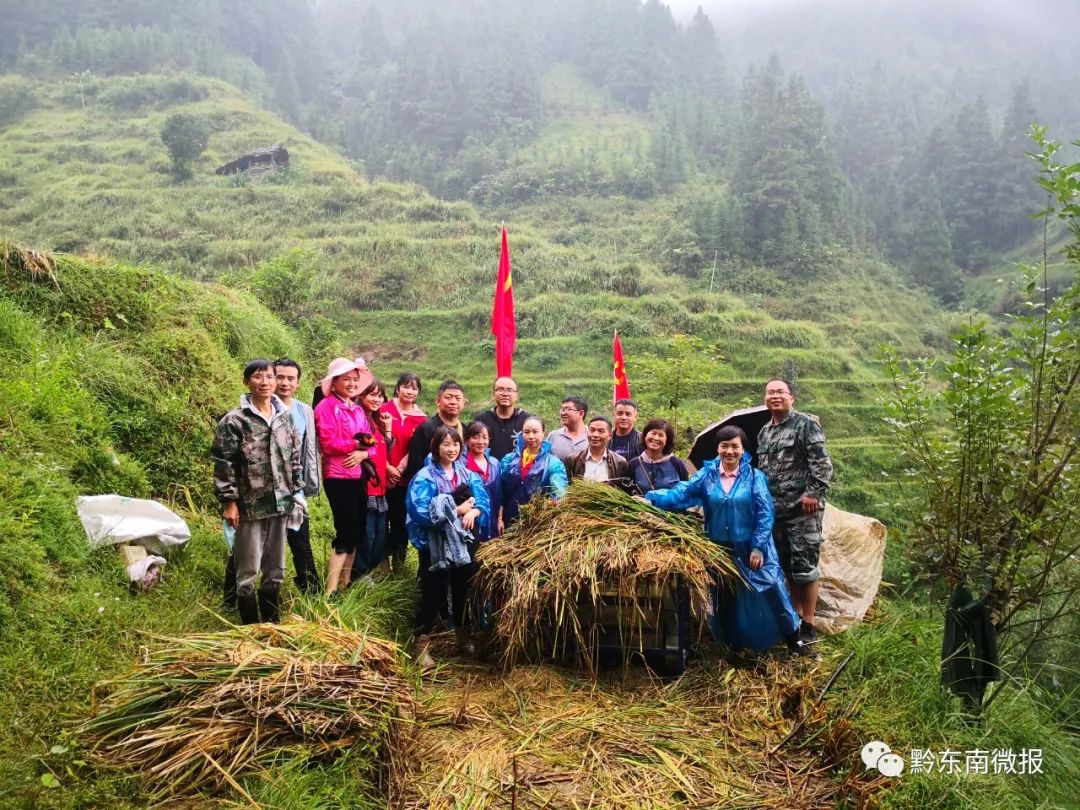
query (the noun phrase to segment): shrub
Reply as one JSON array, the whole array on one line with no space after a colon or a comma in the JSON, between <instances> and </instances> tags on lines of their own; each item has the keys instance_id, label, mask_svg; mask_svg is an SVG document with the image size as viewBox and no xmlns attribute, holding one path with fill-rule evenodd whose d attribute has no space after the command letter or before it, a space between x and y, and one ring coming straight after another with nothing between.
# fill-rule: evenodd
<instances>
[{"instance_id":1,"label":"shrub","mask_svg":"<svg viewBox=\"0 0 1080 810\"><path fill-rule=\"evenodd\" d=\"M179 178L187 178L192 175L194 162L206 148L209 139L210 129L206 121L201 117L186 113L175 113L167 118L161 132L161 139L169 150L173 173Z\"/></svg>"},{"instance_id":2,"label":"shrub","mask_svg":"<svg viewBox=\"0 0 1080 810\"><path fill-rule=\"evenodd\" d=\"M19 76L0 76L0 128L16 120L34 107L37 102L37 95L31 82Z\"/></svg>"}]
</instances>

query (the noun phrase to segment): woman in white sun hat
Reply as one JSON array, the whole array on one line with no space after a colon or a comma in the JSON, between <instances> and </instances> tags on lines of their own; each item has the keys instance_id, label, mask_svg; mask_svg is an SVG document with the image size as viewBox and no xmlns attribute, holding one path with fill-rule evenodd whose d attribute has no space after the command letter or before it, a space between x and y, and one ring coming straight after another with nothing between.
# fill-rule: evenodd
<instances>
[{"instance_id":1,"label":"woman in white sun hat","mask_svg":"<svg viewBox=\"0 0 1080 810\"><path fill-rule=\"evenodd\" d=\"M329 561L326 585L328 595L348 586L354 556L358 553L365 554L366 488L362 464L368 457L365 443L358 435L375 433L362 406L354 401L358 394L370 384L373 377L362 359L336 358L330 363L327 374L320 383L324 397L313 410L322 458L323 485L333 516L335 531L334 550Z\"/></svg>"}]
</instances>

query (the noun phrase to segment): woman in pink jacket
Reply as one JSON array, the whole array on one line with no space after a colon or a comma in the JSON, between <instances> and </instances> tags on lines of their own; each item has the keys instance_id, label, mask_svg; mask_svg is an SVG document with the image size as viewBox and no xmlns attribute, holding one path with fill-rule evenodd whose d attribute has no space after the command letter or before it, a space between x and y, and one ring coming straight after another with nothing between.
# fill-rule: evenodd
<instances>
[{"instance_id":1,"label":"woman in pink jacket","mask_svg":"<svg viewBox=\"0 0 1080 810\"><path fill-rule=\"evenodd\" d=\"M358 434L374 434L363 407L354 401L360 392L370 384L373 378L362 359L352 360L337 358L330 363L327 375L320 383L324 396L314 410L316 429L322 456L323 485L333 516L335 531L334 550L329 561L326 585L328 595L348 585L354 557L357 553L366 556L365 531L367 500L362 463L368 459L365 443L357 439Z\"/></svg>"}]
</instances>

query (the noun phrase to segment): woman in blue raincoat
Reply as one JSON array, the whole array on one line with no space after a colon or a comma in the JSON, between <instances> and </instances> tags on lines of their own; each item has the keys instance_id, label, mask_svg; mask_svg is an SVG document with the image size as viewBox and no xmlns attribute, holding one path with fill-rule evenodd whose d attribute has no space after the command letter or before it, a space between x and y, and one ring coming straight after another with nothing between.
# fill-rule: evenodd
<instances>
[{"instance_id":1,"label":"woman in blue raincoat","mask_svg":"<svg viewBox=\"0 0 1080 810\"><path fill-rule=\"evenodd\" d=\"M477 537L481 542L498 537L502 531L500 462L493 457L489 449L489 434L487 426L479 421L472 421L464 430L465 453L464 458L468 469L481 477L489 496L491 517L489 530Z\"/></svg>"},{"instance_id":2,"label":"woman in blue raincoat","mask_svg":"<svg viewBox=\"0 0 1080 810\"><path fill-rule=\"evenodd\" d=\"M416 474L409 485L406 498L409 541L419 552L420 599L416 622L418 652L421 665L432 664L427 648L431 631L440 608L448 593L450 598L449 615L453 618L459 651L470 655L475 653L466 613L469 586L476 569L475 554L478 538L489 535L491 520L490 500L482 479L467 468L462 455L462 440L456 429L441 424L433 435L430 455L421 471Z\"/></svg>"},{"instance_id":3,"label":"woman in blue raincoat","mask_svg":"<svg viewBox=\"0 0 1080 810\"><path fill-rule=\"evenodd\" d=\"M745 584L736 586L735 603L726 605L723 614L718 610L709 624L715 638L737 649L745 647L763 651L784 638L793 654L809 655L809 647L799 640L800 617L793 607L772 537L774 510L765 475L750 465L750 455L744 452L747 437L739 427L726 426L717 433L719 459L709 461L692 478L669 489L647 492L645 498L650 503L668 511L682 511L698 505L704 509L706 534L713 540L730 550Z\"/></svg>"},{"instance_id":4,"label":"woman in blue raincoat","mask_svg":"<svg viewBox=\"0 0 1080 810\"><path fill-rule=\"evenodd\" d=\"M517 438L515 451L502 459L500 467L502 517L505 528L510 526L519 518L521 506L530 501L537 493L558 500L564 495L568 487L568 478L565 466L551 451L550 443L544 439L544 423L539 417L531 416L523 423L521 435Z\"/></svg>"}]
</instances>

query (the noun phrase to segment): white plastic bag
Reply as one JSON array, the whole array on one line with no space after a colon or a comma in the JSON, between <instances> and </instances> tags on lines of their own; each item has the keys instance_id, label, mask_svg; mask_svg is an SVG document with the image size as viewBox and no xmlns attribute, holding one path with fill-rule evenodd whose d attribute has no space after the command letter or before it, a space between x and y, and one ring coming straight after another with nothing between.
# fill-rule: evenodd
<instances>
[{"instance_id":1,"label":"white plastic bag","mask_svg":"<svg viewBox=\"0 0 1080 810\"><path fill-rule=\"evenodd\" d=\"M76 499L77 511L92 546L113 545L127 542L144 547L158 554L163 554L169 549L181 546L187 543L191 536L190 530L184 520L160 503L150 500L130 498L118 495L99 495L95 496L81 496Z\"/></svg>"},{"instance_id":2,"label":"white plastic bag","mask_svg":"<svg viewBox=\"0 0 1080 810\"><path fill-rule=\"evenodd\" d=\"M166 560L162 557L148 553L144 547L127 544L121 544L120 548L122 560L124 564L130 581L144 590L154 587L160 579L161 570L166 564Z\"/></svg>"},{"instance_id":3,"label":"white plastic bag","mask_svg":"<svg viewBox=\"0 0 1080 810\"><path fill-rule=\"evenodd\" d=\"M862 619L875 599L881 582L887 531L885 525L873 518L846 512L826 503L823 523L823 538L819 566L821 574L818 606L814 624L819 631L830 634L841 632Z\"/></svg>"}]
</instances>

